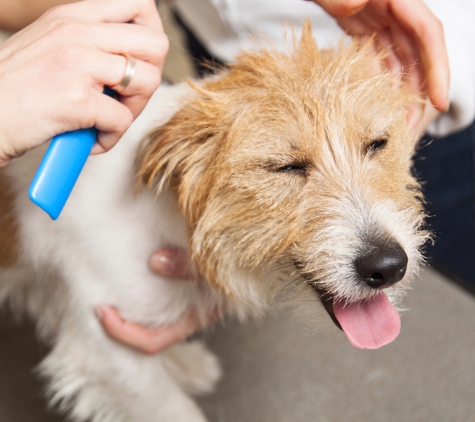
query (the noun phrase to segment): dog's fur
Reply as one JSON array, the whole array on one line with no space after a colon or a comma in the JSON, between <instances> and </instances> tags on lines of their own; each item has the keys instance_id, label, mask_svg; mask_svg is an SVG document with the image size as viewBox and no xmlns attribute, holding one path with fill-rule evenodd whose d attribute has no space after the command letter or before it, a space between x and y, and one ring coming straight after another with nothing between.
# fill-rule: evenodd
<instances>
[{"instance_id":1,"label":"dog's fur","mask_svg":"<svg viewBox=\"0 0 475 422\"><path fill-rule=\"evenodd\" d=\"M374 73L374 57L369 46L358 49L355 44L330 51L318 51L308 24L295 50L286 54L266 48L242 54L230 68L202 83L159 88L144 111L116 147L107 154L90 158L60 218L54 222L27 200L27 188L44 150L37 149L14 161L0 172L0 199L3 219L0 223L0 300L36 318L39 335L51 342L52 350L39 369L48 378L51 401L69 410L75 419L98 421L182 422L203 421L204 417L187 393L209 392L221 374L217 361L199 341L178 344L155 356L145 356L106 337L93 310L99 304L114 304L124 318L149 326L169 324L194 311L204 317L214 307L242 317L263 312L277 295L288 296L301 307L321 308L319 294L351 303L381 292L358 281L353 261L373 238L396 240L408 255L408 267L402 282L386 291L393 301L415 275L421 256L419 250L426 237L418 183L411 175L411 159L417 140L406 124L407 105L415 100L388 72ZM171 245L187 249L206 282L171 281L152 273L147 266L149 254L158 247Z\"/></svg>"}]
</instances>

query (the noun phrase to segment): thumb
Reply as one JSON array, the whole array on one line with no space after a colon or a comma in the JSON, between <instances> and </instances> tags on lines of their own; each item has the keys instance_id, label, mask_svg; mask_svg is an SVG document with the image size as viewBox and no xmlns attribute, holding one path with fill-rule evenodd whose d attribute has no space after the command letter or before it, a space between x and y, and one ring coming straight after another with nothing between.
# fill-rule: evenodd
<instances>
[{"instance_id":1,"label":"thumb","mask_svg":"<svg viewBox=\"0 0 475 422\"><path fill-rule=\"evenodd\" d=\"M331 0L310 0L319 5L328 13L334 17L346 17L354 15L365 7L369 0L343 0L339 1Z\"/></svg>"}]
</instances>

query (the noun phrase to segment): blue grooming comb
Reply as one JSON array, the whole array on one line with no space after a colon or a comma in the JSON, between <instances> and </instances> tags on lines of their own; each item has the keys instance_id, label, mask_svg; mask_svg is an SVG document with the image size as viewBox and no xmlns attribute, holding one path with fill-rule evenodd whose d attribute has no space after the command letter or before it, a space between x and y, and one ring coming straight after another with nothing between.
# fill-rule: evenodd
<instances>
[{"instance_id":1,"label":"blue grooming comb","mask_svg":"<svg viewBox=\"0 0 475 422\"><path fill-rule=\"evenodd\" d=\"M58 218L83 168L97 138L97 128L90 128L88 129L82 129L61 134L53 138L31 183L28 194L31 201L45 211L54 221ZM116 97L116 92L106 87L103 93L114 98Z\"/></svg>"}]
</instances>

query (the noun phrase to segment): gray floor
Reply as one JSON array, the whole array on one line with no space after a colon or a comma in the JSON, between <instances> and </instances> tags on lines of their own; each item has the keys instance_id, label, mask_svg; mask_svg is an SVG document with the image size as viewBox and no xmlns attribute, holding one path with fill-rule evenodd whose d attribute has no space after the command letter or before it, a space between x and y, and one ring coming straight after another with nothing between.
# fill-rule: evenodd
<instances>
[{"instance_id":1,"label":"gray floor","mask_svg":"<svg viewBox=\"0 0 475 422\"><path fill-rule=\"evenodd\" d=\"M390 422L456 422L475 421L475 299L432 270L425 269L404 303L411 309L403 317L402 333L394 343L377 351L362 351L352 348L335 328L335 334L310 334L285 314L269 317L260 323L239 324L230 322L208 336L208 344L221 358L225 374L215 394L198 400L212 422L311 422L315 421ZM54 422L64 420L52 412L46 411L42 393L42 384L36 379L33 368L47 350L36 343L32 327L27 324L18 325L6 316L0 322L0 337L2 344L0 351L0 422Z\"/></svg>"},{"instance_id":2,"label":"gray floor","mask_svg":"<svg viewBox=\"0 0 475 422\"><path fill-rule=\"evenodd\" d=\"M423 270L421 279L404 302L411 309L402 318L402 333L394 343L376 351L360 351L349 345L343 335L307 334L297 323L282 315L278 318L268 318L262 324L232 325L219 330L209 340L210 345L221 357L225 371L225 377L214 395L200 401L213 422L279 422L340 421L377 422L389 421L434 422L475 421L475 299L432 270Z\"/></svg>"},{"instance_id":3,"label":"gray floor","mask_svg":"<svg viewBox=\"0 0 475 422\"><path fill-rule=\"evenodd\" d=\"M360 351L349 346L335 328L335 335L309 334L288 316L269 317L260 323L242 325L229 323L208 336L208 344L221 358L225 371L225 375L216 393L199 401L212 422L322 422L326 421L377 422L459 422L475 421L475 299L432 270L425 269L405 303L412 310L403 316L402 334L394 343L378 351ZM6 315L0 319L0 422L57 422L65 419L46 409L42 395L42 385L34 375L34 367L48 350L35 342L32 325L26 324L17 325ZM165 72L169 79L177 80L191 71L180 45L180 35L172 30L170 34L172 49ZM170 25L170 18L164 17L165 23Z\"/></svg>"}]
</instances>

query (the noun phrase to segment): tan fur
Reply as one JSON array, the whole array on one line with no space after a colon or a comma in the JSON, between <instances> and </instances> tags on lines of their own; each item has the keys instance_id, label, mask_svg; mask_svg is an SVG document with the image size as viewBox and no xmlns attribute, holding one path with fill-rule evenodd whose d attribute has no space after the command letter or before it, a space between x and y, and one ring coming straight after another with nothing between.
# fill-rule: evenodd
<instances>
[{"instance_id":1,"label":"tan fur","mask_svg":"<svg viewBox=\"0 0 475 422\"><path fill-rule=\"evenodd\" d=\"M375 64L382 57L373 57L371 43L359 49L355 43L335 50L318 50L307 22L301 40L293 53L281 53L271 48L243 53L220 78L208 80L201 87L191 83L196 92L196 98L186 104L168 123L151 133L142 153L139 176L150 187L162 172L162 183L173 178L178 179L179 202L190 227L190 241L192 253L207 280L220 284L226 267L237 255L239 268L259 268L280 260L301 265L303 274L320 281L325 270L324 251L314 252L322 247L317 237L331 228L331 222L341 206L340 198L349 198L356 192L370 203L394 202L398 213L409 209L421 242L426 234L419 230L422 224L419 185L410 172L416 137L406 125L407 106L416 100L389 72L374 74ZM306 173L278 171L291 164L306 164ZM371 151L371 142L387 138L387 145L382 151ZM228 285L220 285L229 295L235 291ZM350 202L357 208L358 198L351 198Z\"/></svg>"},{"instance_id":2,"label":"tan fur","mask_svg":"<svg viewBox=\"0 0 475 422\"><path fill-rule=\"evenodd\" d=\"M18 225L16 221L13 206L13 202L14 196L10 185L6 175L0 169L0 267L10 267L17 261L18 255L19 244L18 229Z\"/></svg>"}]
</instances>

